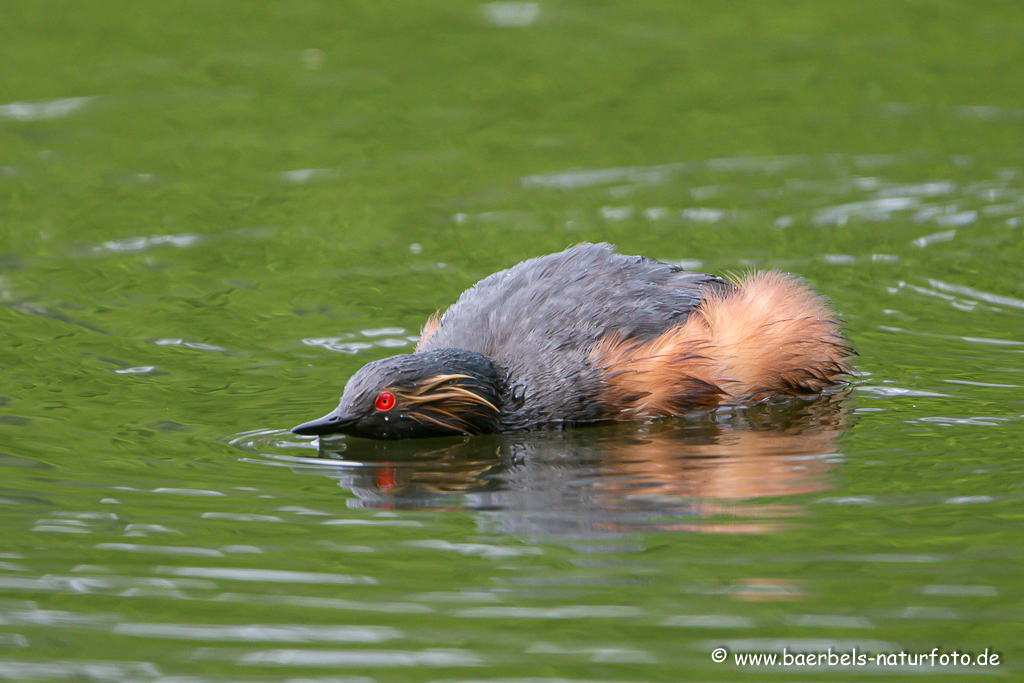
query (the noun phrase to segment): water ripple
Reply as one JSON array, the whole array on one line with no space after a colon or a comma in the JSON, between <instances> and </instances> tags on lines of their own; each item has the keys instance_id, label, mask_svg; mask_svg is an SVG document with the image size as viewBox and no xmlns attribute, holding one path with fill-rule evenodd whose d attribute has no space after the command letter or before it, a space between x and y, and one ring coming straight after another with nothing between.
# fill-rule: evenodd
<instances>
[{"instance_id":1,"label":"water ripple","mask_svg":"<svg viewBox=\"0 0 1024 683\"><path fill-rule=\"evenodd\" d=\"M406 614L432 614L437 611L426 605L412 602L360 601L326 597L311 597L284 595L222 593L216 597L219 602L238 602L246 604L267 604L299 607L305 609L323 609L345 611L391 613Z\"/></svg>"},{"instance_id":2,"label":"water ripple","mask_svg":"<svg viewBox=\"0 0 1024 683\"><path fill-rule=\"evenodd\" d=\"M314 626L279 624L257 624L237 626L224 626L195 624L133 623L121 623L114 626L113 633L152 638L241 642L291 642L296 643L319 642L380 643L404 637L398 629L384 626Z\"/></svg>"},{"instance_id":3,"label":"water ripple","mask_svg":"<svg viewBox=\"0 0 1024 683\"><path fill-rule=\"evenodd\" d=\"M85 594L114 592L126 590L151 589L166 591L170 594L178 594L180 589L189 588L211 589L217 587L211 582L185 579L181 580L155 578L107 576L99 577L46 575L29 578L13 577L0 575L0 589L45 593L50 592L73 594Z\"/></svg>"},{"instance_id":4,"label":"water ripple","mask_svg":"<svg viewBox=\"0 0 1024 683\"><path fill-rule=\"evenodd\" d=\"M1016 308L1020 309L1024 309L1024 300L1012 297L994 294L964 285L949 283L936 279L928 279L928 284L939 291L949 292L988 303Z\"/></svg>"},{"instance_id":5,"label":"water ripple","mask_svg":"<svg viewBox=\"0 0 1024 683\"><path fill-rule=\"evenodd\" d=\"M224 553L218 550L195 547L147 545L120 543L100 543L93 546L99 550L114 550L119 551L197 557L223 557Z\"/></svg>"},{"instance_id":6,"label":"water ripple","mask_svg":"<svg viewBox=\"0 0 1024 683\"><path fill-rule=\"evenodd\" d=\"M923 236L912 241L911 245L921 248L925 248L934 244L945 242L949 242L955 239L956 235L956 230L947 230Z\"/></svg>"},{"instance_id":7,"label":"water ripple","mask_svg":"<svg viewBox=\"0 0 1024 683\"><path fill-rule=\"evenodd\" d=\"M22 122L27 122L65 117L81 109L94 99L93 97L72 97L32 102L14 102L0 106L0 117Z\"/></svg>"},{"instance_id":8,"label":"water ripple","mask_svg":"<svg viewBox=\"0 0 1024 683\"><path fill-rule=\"evenodd\" d=\"M386 328L382 330L364 330L361 335L375 341L362 341L354 334L350 333L337 337L313 338L305 338L301 340L304 345L323 348L331 351L349 354L356 354L376 347L389 349L407 347L418 341L418 337L384 336L388 334L393 335L400 335L406 332L401 328Z\"/></svg>"},{"instance_id":9,"label":"water ripple","mask_svg":"<svg viewBox=\"0 0 1024 683\"><path fill-rule=\"evenodd\" d=\"M714 628L729 629L754 628L754 622L746 617L724 614L702 614L698 615L680 615L668 618L662 622L661 626L704 629Z\"/></svg>"},{"instance_id":10,"label":"water ripple","mask_svg":"<svg viewBox=\"0 0 1024 683\"><path fill-rule=\"evenodd\" d=\"M932 584L921 587L920 593L924 595L933 595L951 597L996 597L1000 595L999 590L993 586L981 585L959 585L937 584Z\"/></svg>"},{"instance_id":11,"label":"water ripple","mask_svg":"<svg viewBox=\"0 0 1024 683\"><path fill-rule=\"evenodd\" d=\"M410 541L405 544L411 547L434 549L454 552L461 555L478 556L490 559L497 559L527 555L540 555L544 553L540 548L532 547L511 547L472 543L463 543L455 544L440 540L424 540L420 541Z\"/></svg>"},{"instance_id":12,"label":"water ripple","mask_svg":"<svg viewBox=\"0 0 1024 683\"><path fill-rule=\"evenodd\" d=\"M96 681L109 681L119 683L125 681L157 679L161 678L160 669L153 664L145 662L114 662L94 661L72 662L32 662L4 661L1 666L3 677L15 680L78 679Z\"/></svg>"},{"instance_id":13,"label":"water ripple","mask_svg":"<svg viewBox=\"0 0 1024 683\"><path fill-rule=\"evenodd\" d=\"M186 567L157 567L157 573L172 574L176 576L245 581L290 583L303 583L321 585L377 585L377 580L371 577L350 575L263 569Z\"/></svg>"},{"instance_id":14,"label":"water ripple","mask_svg":"<svg viewBox=\"0 0 1024 683\"><path fill-rule=\"evenodd\" d=\"M558 620L567 619L587 619L592 618L609 619L633 618L645 615L642 609L633 607L609 605L573 605L564 607L542 608L506 606L483 607L467 609L457 612L457 616L477 618L500 618Z\"/></svg>"},{"instance_id":15,"label":"water ripple","mask_svg":"<svg viewBox=\"0 0 1024 683\"><path fill-rule=\"evenodd\" d=\"M479 666L484 663L481 657L469 650L453 649L431 649L419 651L387 650L320 650L286 649L268 650L239 654L235 651L212 648L201 648L195 652L195 658L226 660L245 665L263 666L270 665L293 667L370 667L377 668L406 667L452 667Z\"/></svg>"}]
</instances>

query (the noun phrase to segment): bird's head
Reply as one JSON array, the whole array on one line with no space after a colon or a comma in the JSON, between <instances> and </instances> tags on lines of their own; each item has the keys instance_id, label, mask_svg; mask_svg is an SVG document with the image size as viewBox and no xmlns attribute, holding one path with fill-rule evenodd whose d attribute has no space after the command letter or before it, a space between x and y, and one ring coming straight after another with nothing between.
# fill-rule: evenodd
<instances>
[{"instance_id":1,"label":"bird's head","mask_svg":"<svg viewBox=\"0 0 1024 683\"><path fill-rule=\"evenodd\" d=\"M480 354L459 349L443 349L428 352L397 356L369 363L352 376L346 385L338 408L324 417L295 427L292 432L303 435L346 434L365 438L390 439L483 433L496 430L500 412L501 380L492 363Z\"/></svg>"}]
</instances>

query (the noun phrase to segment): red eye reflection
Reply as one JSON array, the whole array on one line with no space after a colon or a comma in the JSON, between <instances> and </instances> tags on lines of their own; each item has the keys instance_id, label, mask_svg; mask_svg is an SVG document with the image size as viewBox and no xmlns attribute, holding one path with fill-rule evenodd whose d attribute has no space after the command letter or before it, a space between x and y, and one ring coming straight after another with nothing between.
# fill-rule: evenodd
<instances>
[{"instance_id":1,"label":"red eye reflection","mask_svg":"<svg viewBox=\"0 0 1024 683\"><path fill-rule=\"evenodd\" d=\"M393 393L385 390L376 397L374 405L377 410L383 412L390 411L396 405L396 399Z\"/></svg>"}]
</instances>

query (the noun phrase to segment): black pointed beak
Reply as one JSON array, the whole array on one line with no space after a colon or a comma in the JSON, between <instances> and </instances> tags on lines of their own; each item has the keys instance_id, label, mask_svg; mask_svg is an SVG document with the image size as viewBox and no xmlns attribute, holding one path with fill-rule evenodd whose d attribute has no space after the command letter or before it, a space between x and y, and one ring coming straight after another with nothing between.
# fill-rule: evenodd
<instances>
[{"instance_id":1,"label":"black pointed beak","mask_svg":"<svg viewBox=\"0 0 1024 683\"><path fill-rule=\"evenodd\" d=\"M320 418L298 425L291 430L293 433L301 435L325 435L337 433L346 433L349 427L353 425L357 420L357 418L340 414L337 410Z\"/></svg>"}]
</instances>

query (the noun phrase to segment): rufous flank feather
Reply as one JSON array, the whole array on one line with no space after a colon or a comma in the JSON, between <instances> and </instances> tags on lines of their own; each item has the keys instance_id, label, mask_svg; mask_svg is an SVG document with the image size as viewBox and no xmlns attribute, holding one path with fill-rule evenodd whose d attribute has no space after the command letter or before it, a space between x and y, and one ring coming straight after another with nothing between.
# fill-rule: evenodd
<instances>
[{"instance_id":1,"label":"rufous flank feather","mask_svg":"<svg viewBox=\"0 0 1024 683\"><path fill-rule=\"evenodd\" d=\"M421 350L432 335L436 332L439 327L442 314L440 310L434 312L424 324L421 330L421 335L416 348L417 351Z\"/></svg>"},{"instance_id":2,"label":"rufous flank feather","mask_svg":"<svg viewBox=\"0 0 1024 683\"><path fill-rule=\"evenodd\" d=\"M735 290L710 293L685 322L642 344L620 340L613 334L602 339L591 351L591 360L605 372L606 387L602 400L612 408L610 418L619 419L676 414L717 404L753 402L768 395L809 393L823 390L851 371L846 359L853 353L841 334L833 311L824 301L801 282L776 271L753 273L735 282Z\"/></svg>"}]
</instances>

